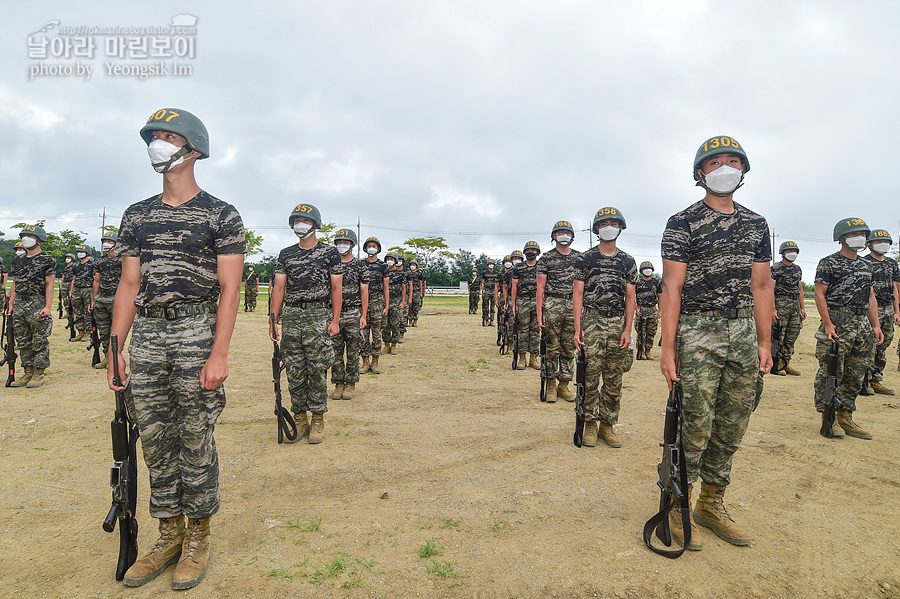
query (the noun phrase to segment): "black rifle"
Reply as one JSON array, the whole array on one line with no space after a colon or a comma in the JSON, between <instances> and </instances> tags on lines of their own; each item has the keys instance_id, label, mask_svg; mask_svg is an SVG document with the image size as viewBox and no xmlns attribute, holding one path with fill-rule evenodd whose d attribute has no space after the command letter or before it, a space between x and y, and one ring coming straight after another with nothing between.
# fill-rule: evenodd
<instances>
[{"instance_id":1,"label":"black rifle","mask_svg":"<svg viewBox=\"0 0 900 599\"><path fill-rule=\"evenodd\" d=\"M59 294L57 310L58 310L58 319L63 319L63 308L62 289L60 289L60 293Z\"/></svg>"},{"instance_id":2,"label":"black rifle","mask_svg":"<svg viewBox=\"0 0 900 599\"><path fill-rule=\"evenodd\" d=\"M100 363L101 360L100 355L100 342L99 335L93 310L91 312L91 325L90 344L86 347L86 351L93 350L92 363L92 367Z\"/></svg>"},{"instance_id":3,"label":"black rifle","mask_svg":"<svg viewBox=\"0 0 900 599\"><path fill-rule=\"evenodd\" d=\"M690 519L690 506L687 494L687 481L686 464L681 426L683 419L682 412L683 392L680 382L673 382L673 387L668 396L664 429L663 456L657 468L659 476L658 485L661 491L659 512L647 521L643 529L643 539L648 548L656 553L668 558L674 559L682 555L691 540ZM681 513L684 541L684 547L677 550L668 550L652 546L651 540L653 531L666 547L672 547L672 537L667 514L674 508L680 509ZM679 474L676 478L676 463Z\"/></svg>"},{"instance_id":4,"label":"black rifle","mask_svg":"<svg viewBox=\"0 0 900 599\"><path fill-rule=\"evenodd\" d=\"M637 338L634 345L635 352L636 356L634 357L638 360L643 360L643 345L644 319L642 316L638 316L637 329Z\"/></svg>"},{"instance_id":5,"label":"black rifle","mask_svg":"<svg viewBox=\"0 0 900 599\"><path fill-rule=\"evenodd\" d=\"M547 397L547 389L548 383L547 370L546 345L546 340L542 330L541 335L539 348L540 354L540 401L545 402Z\"/></svg>"},{"instance_id":6,"label":"black rifle","mask_svg":"<svg viewBox=\"0 0 900 599\"><path fill-rule=\"evenodd\" d=\"M838 341L834 340L831 344L829 351L826 357L826 379L823 399L825 406L822 416L822 425L820 430L820 434L829 438L834 437L833 430L836 415L836 411L842 409L842 402L835 396L838 385L837 371L838 361Z\"/></svg>"},{"instance_id":7,"label":"black rifle","mask_svg":"<svg viewBox=\"0 0 900 599\"><path fill-rule=\"evenodd\" d=\"M137 494L136 442L139 436L137 426L129 419L126 407L126 394L131 393L127 385L125 390L115 392L116 407L111 425L112 446L114 462L110 474L110 485L112 489L112 505L102 525L104 531L112 533L118 519L120 538L119 553L116 570L116 580L121 581L129 567L137 560L137 551L138 525L135 517ZM113 364L113 385L122 386L118 364L118 347L117 334L110 337L110 359Z\"/></svg>"},{"instance_id":8,"label":"black rifle","mask_svg":"<svg viewBox=\"0 0 900 599\"><path fill-rule=\"evenodd\" d=\"M72 341L76 337L75 324L74 313L70 300L68 308L68 322L65 328L69 329L70 333L69 341Z\"/></svg>"},{"instance_id":9,"label":"black rifle","mask_svg":"<svg viewBox=\"0 0 900 599\"><path fill-rule=\"evenodd\" d=\"M510 310L507 308L501 312L498 321L498 344L500 347L499 351L500 355L506 355L509 351L509 320Z\"/></svg>"},{"instance_id":10,"label":"black rifle","mask_svg":"<svg viewBox=\"0 0 900 599\"><path fill-rule=\"evenodd\" d=\"M876 373L875 367L870 365L866 368L861 388L859 395L866 396L870 396L875 394L870 387L870 383L871 377Z\"/></svg>"},{"instance_id":11,"label":"black rifle","mask_svg":"<svg viewBox=\"0 0 900 599\"><path fill-rule=\"evenodd\" d=\"M574 410L576 415L575 430L573 437L573 442L577 448L582 446L585 422L585 415L584 404L586 389L586 354L583 345L577 353L575 378L576 386L576 391L575 406Z\"/></svg>"},{"instance_id":12,"label":"black rifle","mask_svg":"<svg viewBox=\"0 0 900 599\"><path fill-rule=\"evenodd\" d=\"M501 346L502 342L502 325L503 315L502 308L498 308L497 323L497 340L496 342L497 346Z\"/></svg>"},{"instance_id":13,"label":"black rifle","mask_svg":"<svg viewBox=\"0 0 900 599\"><path fill-rule=\"evenodd\" d=\"M298 433L296 423L290 412L282 404L281 379L281 373L285 368L280 347L277 341L273 341L274 350L272 360L273 379L275 394L275 414L277 417L277 443L282 444L285 436L290 441L296 440ZM274 313L270 312L270 325L274 338L277 339L277 331Z\"/></svg>"},{"instance_id":14,"label":"black rifle","mask_svg":"<svg viewBox=\"0 0 900 599\"><path fill-rule=\"evenodd\" d=\"M511 365L512 370L516 370L518 363L520 346L519 345L519 323L516 317L513 329L513 355Z\"/></svg>"},{"instance_id":15,"label":"black rifle","mask_svg":"<svg viewBox=\"0 0 900 599\"><path fill-rule=\"evenodd\" d=\"M782 364L783 353L782 355L780 340L782 329L780 322L774 321L772 328L771 350L773 361L773 365L770 370L770 374L777 375L785 370Z\"/></svg>"},{"instance_id":16,"label":"black rifle","mask_svg":"<svg viewBox=\"0 0 900 599\"><path fill-rule=\"evenodd\" d=\"M5 386L9 388L15 380L15 368L17 357L15 350L15 341L13 321L11 314L8 318L4 310L2 318L2 334L0 334L0 339L3 343L3 356L0 362L0 367L8 364L8 375Z\"/></svg>"}]
</instances>

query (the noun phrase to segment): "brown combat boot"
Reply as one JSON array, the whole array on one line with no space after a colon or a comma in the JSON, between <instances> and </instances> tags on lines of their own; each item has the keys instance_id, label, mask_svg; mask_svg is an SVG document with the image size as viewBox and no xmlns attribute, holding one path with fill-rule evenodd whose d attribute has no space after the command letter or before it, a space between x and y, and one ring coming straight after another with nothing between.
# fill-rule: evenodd
<instances>
[{"instance_id":1,"label":"brown combat boot","mask_svg":"<svg viewBox=\"0 0 900 599\"><path fill-rule=\"evenodd\" d=\"M94 369L103 370L101 369L106 369L108 365L108 356L105 352L103 355L103 359L98 364L94 366Z\"/></svg>"},{"instance_id":2,"label":"brown combat boot","mask_svg":"<svg viewBox=\"0 0 900 599\"><path fill-rule=\"evenodd\" d=\"M404 343L404 339L405 333L400 333L398 340L398 343Z\"/></svg>"},{"instance_id":3,"label":"brown combat boot","mask_svg":"<svg viewBox=\"0 0 900 599\"><path fill-rule=\"evenodd\" d=\"M28 365L24 367L24 375L10 384L10 387L24 387L30 382L34 375L34 366Z\"/></svg>"},{"instance_id":4,"label":"brown combat boot","mask_svg":"<svg viewBox=\"0 0 900 599\"><path fill-rule=\"evenodd\" d=\"M123 585L131 587L138 587L154 579L170 565L177 562L181 554L185 533L185 520L183 514L173 518L161 518L159 522L159 529L160 535L150 552L135 562L127 571L123 580Z\"/></svg>"},{"instance_id":5,"label":"brown combat boot","mask_svg":"<svg viewBox=\"0 0 900 599\"><path fill-rule=\"evenodd\" d=\"M540 370L539 358L538 354L532 352L530 355L530 359L528 365L530 367L536 370Z\"/></svg>"},{"instance_id":6,"label":"brown combat boot","mask_svg":"<svg viewBox=\"0 0 900 599\"><path fill-rule=\"evenodd\" d=\"M603 439L608 446L615 448L620 448L622 444L621 438L616 434L613 426L609 424L601 422L598 422L598 433Z\"/></svg>"},{"instance_id":7,"label":"brown combat boot","mask_svg":"<svg viewBox=\"0 0 900 599\"><path fill-rule=\"evenodd\" d=\"M352 400L355 393L355 383L348 383L344 387L342 398L344 400Z\"/></svg>"},{"instance_id":8,"label":"brown combat boot","mask_svg":"<svg viewBox=\"0 0 900 599\"><path fill-rule=\"evenodd\" d=\"M716 536L734 545L743 546L751 544L749 534L732 519L725 508L723 500L726 487L714 486L701 481L701 492L693 513L693 518L696 524L711 529Z\"/></svg>"},{"instance_id":9,"label":"brown combat boot","mask_svg":"<svg viewBox=\"0 0 900 599\"><path fill-rule=\"evenodd\" d=\"M69 341L76 342L81 341L85 338L86 332L87 331L79 330L77 336Z\"/></svg>"},{"instance_id":10,"label":"brown combat boot","mask_svg":"<svg viewBox=\"0 0 900 599\"><path fill-rule=\"evenodd\" d=\"M790 362L786 359L783 363L783 370L786 375L797 376L801 375L800 371L790 366Z\"/></svg>"},{"instance_id":11,"label":"brown combat boot","mask_svg":"<svg viewBox=\"0 0 900 599\"><path fill-rule=\"evenodd\" d=\"M44 383L44 376L45 368L35 368L34 373L30 381L26 385L27 388L36 388L42 386Z\"/></svg>"},{"instance_id":12,"label":"brown combat boot","mask_svg":"<svg viewBox=\"0 0 900 599\"><path fill-rule=\"evenodd\" d=\"M681 547L684 547L684 533L681 512L677 504L669 514L669 525L673 540ZM698 551L702 549L702 537L699 529L692 519L689 518L691 537L690 542L686 548L691 551ZM689 484L687 489L688 503L689 509L691 505L691 497L693 485Z\"/></svg>"},{"instance_id":13,"label":"brown combat boot","mask_svg":"<svg viewBox=\"0 0 900 599\"><path fill-rule=\"evenodd\" d=\"M367 356L362 356L362 365L359 372L363 374L371 371L371 357Z\"/></svg>"},{"instance_id":14,"label":"brown combat boot","mask_svg":"<svg viewBox=\"0 0 900 599\"><path fill-rule=\"evenodd\" d=\"M588 447L596 447L598 437L597 428L597 423L593 421L586 421L583 436L582 445Z\"/></svg>"},{"instance_id":15,"label":"brown combat boot","mask_svg":"<svg viewBox=\"0 0 900 599\"><path fill-rule=\"evenodd\" d=\"M345 385L340 383L335 385L335 389L329 398L338 400L342 399L343 392Z\"/></svg>"},{"instance_id":16,"label":"brown combat boot","mask_svg":"<svg viewBox=\"0 0 900 599\"><path fill-rule=\"evenodd\" d=\"M310 424L307 418L306 412L301 413L294 413L294 418L297 428L297 434L296 438L292 440L287 438L284 439L285 443L290 444L297 443L308 435L310 430Z\"/></svg>"},{"instance_id":17,"label":"brown combat boot","mask_svg":"<svg viewBox=\"0 0 900 599\"><path fill-rule=\"evenodd\" d=\"M881 381L870 381L870 387L873 392L878 394L887 395L894 395L894 391L891 389L883 385Z\"/></svg>"},{"instance_id":18,"label":"brown combat boot","mask_svg":"<svg viewBox=\"0 0 900 599\"><path fill-rule=\"evenodd\" d=\"M546 397L545 401L549 403L553 403L557 401L557 383L556 379L547 379L546 384Z\"/></svg>"},{"instance_id":19,"label":"brown combat boot","mask_svg":"<svg viewBox=\"0 0 900 599\"><path fill-rule=\"evenodd\" d=\"M860 427L852 420L852 412L848 410L838 410L836 419L837 423L844 431L847 435L861 439L870 440L873 438L871 434Z\"/></svg>"},{"instance_id":20,"label":"brown combat boot","mask_svg":"<svg viewBox=\"0 0 900 599\"><path fill-rule=\"evenodd\" d=\"M370 368L370 372L374 373L375 374L380 374L381 372L378 367L379 357L378 355L374 355L376 356L372 356L372 360Z\"/></svg>"},{"instance_id":21,"label":"brown combat boot","mask_svg":"<svg viewBox=\"0 0 900 599\"><path fill-rule=\"evenodd\" d=\"M557 388L557 396L562 399L568 402L572 402L575 398L575 394L569 389L569 381L559 381Z\"/></svg>"},{"instance_id":22,"label":"brown combat boot","mask_svg":"<svg viewBox=\"0 0 900 599\"><path fill-rule=\"evenodd\" d=\"M197 585L203 580L208 566L210 547L209 525L210 517L189 519L184 539L181 556L178 562L173 578L172 589L181 590L191 588Z\"/></svg>"},{"instance_id":23,"label":"brown combat boot","mask_svg":"<svg viewBox=\"0 0 900 599\"><path fill-rule=\"evenodd\" d=\"M312 422L309 437L309 444L315 444L322 443L325 437L324 430L324 421L323 414L318 414L312 413Z\"/></svg>"},{"instance_id":24,"label":"brown combat boot","mask_svg":"<svg viewBox=\"0 0 900 599\"><path fill-rule=\"evenodd\" d=\"M521 353L518 355L517 366L516 370L525 370L527 363L527 357L525 353Z\"/></svg>"}]
</instances>

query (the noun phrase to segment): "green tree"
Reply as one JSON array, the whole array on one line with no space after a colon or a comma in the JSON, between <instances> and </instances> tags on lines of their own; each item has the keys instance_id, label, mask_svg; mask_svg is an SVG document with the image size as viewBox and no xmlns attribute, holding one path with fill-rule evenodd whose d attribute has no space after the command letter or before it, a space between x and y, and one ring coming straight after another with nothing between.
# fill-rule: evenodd
<instances>
[{"instance_id":1,"label":"green tree","mask_svg":"<svg viewBox=\"0 0 900 599\"><path fill-rule=\"evenodd\" d=\"M333 243L333 232L335 228L335 223L323 223L316 233L318 240L323 243L328 244Z\"/></svg>"},{"instance_id":2,"label":"green tree","mask_svg":"<svg viewBox=\"0 0 900 599\"><path fill-rule=\"evenodd\" d=\"M256 234L252 229L246 229L245 232L246 252L246 256L251 256L262 252L261 248L263 241L263 237Z\"/></svg>"},{"instance_id":3,"label":"green tree","mask_svg":"<svg viewBox=\"0 0 900 599\"><path fill-rule=\"evenodd\" d=\"M428 236L430 237L412 238L408 239L403 243L411 248L423 269L427 269L434 259L439 256L450 259L456 259L458 255L449 251L449 246L447 245L444 237L436 236Z\"/></svg>"}]
</instances>

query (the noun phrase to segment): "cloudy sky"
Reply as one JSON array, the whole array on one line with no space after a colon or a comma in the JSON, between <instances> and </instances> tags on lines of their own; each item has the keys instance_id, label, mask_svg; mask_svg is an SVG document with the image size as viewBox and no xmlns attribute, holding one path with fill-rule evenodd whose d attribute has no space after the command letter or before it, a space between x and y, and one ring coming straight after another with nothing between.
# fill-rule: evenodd
<instances>
[{"instance_id":1,"label":"cloudy sky","mask_svg":"<svg viewBox=\"0 0 900 599\"><path fill-rule=\"evenodd\" d=\"M629 221L619 247L660 267L659 242L667 217L702 197L691 176L692 157L704 139L724 133L741 141L753 167L735 200L766 216L780 241L797 240L806 282L811 282L816 260L836 249L830 235L836 220L854 215L897 236L900 213L898 156L900 79L900 3L887 0L718 2L701 0L357 2L48 2L20 4L0 22L0 227L9 237L14 222L46 219L48 230L84 230L96 246L104 207L114 225L127 205L162 189L137 132L150 114L162 107L181 107L201 117L211 133L211 158L197 165L199 185L239 208L246 226L263 235L266 254L296 241L285 222L292 206L302 201L318 205L326 222L353 227L360 219L363 237L378 235L386 248L414 236L443 235L451 247L499 257L535 238L547 250L552 223L563 218L586 230L597 208L616 205ZM137 29L193 22L194 33L134 33ZM168 72L143 79L121 72L157 66ZM577 232L574 248L588 248L588 232ZM156 45L160 58L142 56L143 44Z\"/></svg>"}]
</instances>

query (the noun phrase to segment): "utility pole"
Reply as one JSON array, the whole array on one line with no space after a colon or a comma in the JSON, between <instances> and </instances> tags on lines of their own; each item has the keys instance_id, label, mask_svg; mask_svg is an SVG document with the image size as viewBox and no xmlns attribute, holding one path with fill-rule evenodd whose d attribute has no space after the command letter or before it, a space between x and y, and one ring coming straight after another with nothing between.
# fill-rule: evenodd
<instances>
[{"instance_id":1,"label":"utility pole","mask_svg":"<svg viewBox=\"0 0 900 599\"><path fill-rule=\"evenodd\" d=\"M105 234L106 211L105 206L103 209L102 218L101 235Z\"/></svg>"},{"instance_id":2,"label":"utility pole","mask_svg":"<svg viewBox=\"0 0 900 599\"><path fill-rule=\"evenodd\" d=\"M357 236L358 240L357 247L357 259L360 259L361 255L361 247L363 243L361 236L360 218L358 215L357 228Z\"/></svg>"}]
</instances>

